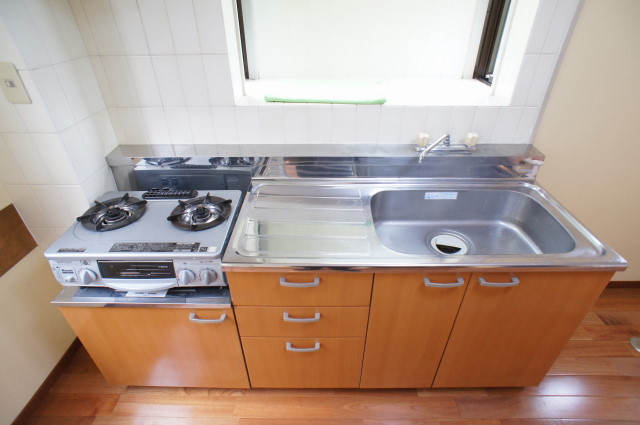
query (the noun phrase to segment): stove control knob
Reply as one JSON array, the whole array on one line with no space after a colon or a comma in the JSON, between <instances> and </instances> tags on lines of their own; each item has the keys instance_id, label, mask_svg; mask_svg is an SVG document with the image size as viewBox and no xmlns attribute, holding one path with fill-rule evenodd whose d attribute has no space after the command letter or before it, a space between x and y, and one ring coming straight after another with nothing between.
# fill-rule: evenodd
<instances>
[{"instance_id":1,"label":"stove control knob","mask_svg":"<svg viewBox=\"0 0 640 425\"><path fill-rule=\"evenodd\" d=\"M81 269L78 274L78 276L80 283L85 284L89 284L97 280L97 276L95 272L91 270L87 269Z\"/></svg>"},{"instance_id":2,"label":"stove control knob","mask_svg":"<svg viewBox=\"0 0 640 425\"><path fill-rule=\"evenodd\" d=\"M214 282L217 278L217 274L214 270L208 269L202 269L200 273L200 278L203 283L207 285L209 285Z\"/></svg>"},{"instance_id":3,"label":"stove control knob","mask_svg":"<svg viewBox=\"0 0 640 425\"><path fill-rule=\"evenodd\" d=\"M180 283L186 285L190 283L195 280L196 276L194 272L188 269L181 269L178 274L178 278Z\"/></svg>"}]
</instances>

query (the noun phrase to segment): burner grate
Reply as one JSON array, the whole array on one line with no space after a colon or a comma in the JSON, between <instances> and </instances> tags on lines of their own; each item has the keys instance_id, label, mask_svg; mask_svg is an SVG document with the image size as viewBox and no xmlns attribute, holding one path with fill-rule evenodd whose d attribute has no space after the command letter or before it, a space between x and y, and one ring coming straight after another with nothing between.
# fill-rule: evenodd
<instances>
[{"instance_id":1,"label":"burner grate","mask_svg":"<svg viewBox=\"0 0 640 425\"><path fill-rule=\"evenodd\" d=\"M133 197L129 197L128 192L121 198L115 198L104 201L95 201L95 205L85 212L83 216L77 217L82 226L90 230L99 232L117 229L128 225L134 222L144 214L146 207L147 201Z\"/></svg>"},{"instance_id":2,"label":"burner grate","mask_svg":"<svg viewBox=\"0 0 640 425\"><path fill-rule=\"evenodd\" d=\"M171 213L167 220L171 221L175 226L181 229L194 231L203 230L214 227L222 223L229 217L231 210L231 200L212 196L208 192L206 196L186 201L178 200L179 204Z\"/></svg>"}]
</instances>

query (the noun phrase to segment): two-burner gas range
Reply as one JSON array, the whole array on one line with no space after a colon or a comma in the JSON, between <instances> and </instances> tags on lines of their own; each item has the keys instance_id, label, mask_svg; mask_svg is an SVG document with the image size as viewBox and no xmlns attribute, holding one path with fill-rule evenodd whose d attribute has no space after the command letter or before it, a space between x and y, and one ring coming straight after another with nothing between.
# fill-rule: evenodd
<instances>
[{"instance_id":1,"label":"two-burner gas range","mask_svg":"<svg viewBox=\"0 0 640 425\"><path fill-rule=\"evenodd\" d=\"M237 190L189 191L164 191L159 192L110 192L99 198L45 253L57 280L64 286L96 286L131 291L151 291L183 286L226 286L221 267L221 260L239 204L241 192Z\"/></svg>"}]
</instances>

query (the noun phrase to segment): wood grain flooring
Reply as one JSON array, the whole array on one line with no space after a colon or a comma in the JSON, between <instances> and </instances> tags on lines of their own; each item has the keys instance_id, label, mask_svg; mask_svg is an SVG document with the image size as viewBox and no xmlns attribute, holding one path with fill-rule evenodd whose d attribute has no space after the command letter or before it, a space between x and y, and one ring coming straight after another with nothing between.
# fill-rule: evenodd
<instances>
[{"instance_id":1,"label":"wood grain flooring","mask_svg":"<svg viewBox=\"0 0 640 425\"><path fill-rule=\"evenodd\" d=\"M640 336L640 288L613 288L605 291L591 312L587 315L542 383L538 387L510 388L380 390L301 390L169 388L112 386L106 383L84 349L80 349L26 424L31 425L621 425L640 424L640 354L629 345L630 336Z\"/></svg>"}]
</instances>

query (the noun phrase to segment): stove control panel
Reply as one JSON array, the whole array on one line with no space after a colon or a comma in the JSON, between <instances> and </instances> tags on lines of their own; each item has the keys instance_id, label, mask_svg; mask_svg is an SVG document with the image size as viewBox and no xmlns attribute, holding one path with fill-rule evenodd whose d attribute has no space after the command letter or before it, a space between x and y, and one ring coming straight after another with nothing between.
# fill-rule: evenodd
<instances>
[{"instance_id":1,"label":"stove control panel","mask_svg":"<svg viewBox=\"0 0 640 425\"><path fill-rule=\"evenodd\" d=\"M226 286L219 261L214 259L189 259L185 260L53 260L49 261L52 271L58 282L65 286L102 286L125 290L129 288L166 288L181 286Z\"/></svg>"}]
</instances>

